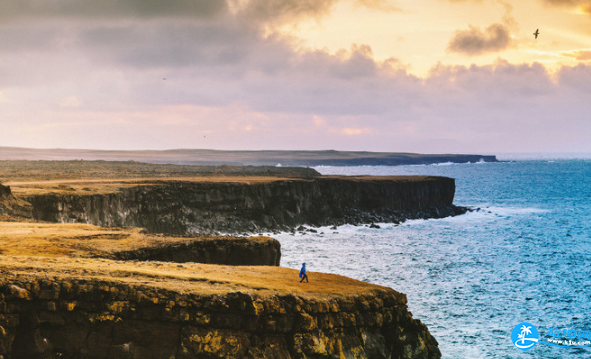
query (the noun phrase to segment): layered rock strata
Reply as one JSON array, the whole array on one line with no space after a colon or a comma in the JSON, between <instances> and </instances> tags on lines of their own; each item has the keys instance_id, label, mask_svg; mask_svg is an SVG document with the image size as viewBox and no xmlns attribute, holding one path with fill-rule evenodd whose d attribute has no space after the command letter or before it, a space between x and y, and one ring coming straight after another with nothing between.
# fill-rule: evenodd
<instances>
[{"instance_id":1,"label":"layered rock strata","mask_svg":"<svg viewBox=\"0 0 591 359\"><path fill-rule=\"evenodd\" d=\"M87 269L69 263L67 273L30 273L12 268L2 268L0 278L0 354L4 358L140 358L144 359L197 358L328 358L441 358L437 343L420 321L413 319L407 309L405 296L389 289L332 276L311 273L311 279L319 282L318 287L340 285L343 294L320 292L318 288L291 288L299 285L296 271L270 267L268 272L257 273L264 278L280 276L286 281L286 274L292 277L290 287L269 285L257 288L240 287L234 290L227 289L233 284L226 279L199 279L199 267L185 264L182 271L172 272L165 264L159 268L163 281L158 282L141 272L151 270L146 264L139 265L131 283L118 279L129 269L116 262L100 262L104 266L110 266L117 271L98 270L91 274L79 272ZM191 278L198 280L179 289L179 278L187 282ZM221 285L221 290L211 289Z\"/></svg>"},{"instance_id":2,"label":"layered rock strata","mask_svg":"<svg viewBox=\"0 0 591 359\"><path fill-rule=\"evenodd\" d=\"M266 265L279 266L281 256L280 243L275 239L264 237L251 238L229 237L198 239L192 239L188 237L188 241L173 243L166 240L159 246L147 246L130 250L122 250L112 253L110 257L123 260L158 261L183 263L188 262L229 265Z\"/></svg>"},{"instance_id":3,"label":"layered rock strata","mask_svg":"<svg viewBox=\"0 0 591 359\"><path fill-rule=\"evenodd\" d=\"M453 206L455 183L452 178L424 176L403 177L325 177L302 179L272 179L250 182L229 180L212 182L206 179L195 181L188 180L148 181L134 185L129 185L109 193L84 193L79 191L35 194L21 197L32 204L32 214L35 219L46 221L66 223L73 222L90 223L103 226L138 226L154 233L182 234L189 233L232 233L285 230L292 230L301 225L319 226L381 222L397 222L412 218L426 218L441 217L462 213L463 209Z\"/></svg>"},{"instance_id":4,"label":"layered rock strata","mask_svg":"<svg viewBox=\"0 0 591 359\"><path fill-rule=\"evenodd\" d=\"M299 283L296 270L277 267L279 248L270 238L175 236L149 235L138 229L102 228L78 224L0 223L0 347L0 357L13 359L60 358L302 358L441 358L436 341L421 322L413 318L407 308L405 296L390 289L338 276L310 272L310 283ZM21 208L34 218L48 221L93 223L105 226L140 226L151 232L182 234L200 231L229 232L290 229L303 224L318 226L349 223L394 222L410 218L440 217L461 212L452 204L455 187L453 179L438 177L320 177L312 178L171 179L116 181L31 182L2 187L1 201L8 212ZM241 259L263 258L266 265L243 267L201 264L193 262L245 264Z\"/></svg>"}]
</instances>

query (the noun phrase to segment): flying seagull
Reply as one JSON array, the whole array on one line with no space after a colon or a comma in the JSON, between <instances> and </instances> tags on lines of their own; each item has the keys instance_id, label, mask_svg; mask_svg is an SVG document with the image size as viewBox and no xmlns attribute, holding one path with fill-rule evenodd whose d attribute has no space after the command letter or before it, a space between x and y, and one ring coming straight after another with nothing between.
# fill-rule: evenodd
<instances>
[{"instance_id":1,"label":"flying seagull","mask_svg":"<svg viewBox=\"0 0 591 359\"><path fill-rule=\"evenodd\" d=\"M536 29L536 30L533 34L535 37L536 40L539 34L539 29Z\"/></svg>"}]
</instances>

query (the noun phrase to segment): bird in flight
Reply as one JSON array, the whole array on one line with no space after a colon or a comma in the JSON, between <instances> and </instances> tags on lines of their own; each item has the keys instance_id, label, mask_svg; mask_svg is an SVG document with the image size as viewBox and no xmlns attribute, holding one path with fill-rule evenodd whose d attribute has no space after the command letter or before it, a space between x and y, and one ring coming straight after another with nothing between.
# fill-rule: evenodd
<instances>
[{"instance_id":1,"label":"bird in flight","mask_svg":"<svg viewBox=\"0 0 591 359\"><path fill-rule=\"evenodd\" d=\"M536 40L539 34L539 29L536 29L536 30L533 34L535 37Z\"/></svg>"}]
</instances>

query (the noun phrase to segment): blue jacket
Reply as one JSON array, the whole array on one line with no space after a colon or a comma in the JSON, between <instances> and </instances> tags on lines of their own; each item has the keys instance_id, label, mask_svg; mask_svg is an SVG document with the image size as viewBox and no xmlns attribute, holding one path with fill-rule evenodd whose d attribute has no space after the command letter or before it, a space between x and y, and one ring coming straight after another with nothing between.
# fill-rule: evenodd
<instances>
[{"instance_id":1,"label":"blue jacket","mask_svg":"<svg viewBox=\"0 0 591 359\"><path fill-rule=\"evenodd\" d=\"M302 266L301 271L300 269L299 277L302 278L306 273L305 263L303 263Z\"/></svg>"}]
</instances>

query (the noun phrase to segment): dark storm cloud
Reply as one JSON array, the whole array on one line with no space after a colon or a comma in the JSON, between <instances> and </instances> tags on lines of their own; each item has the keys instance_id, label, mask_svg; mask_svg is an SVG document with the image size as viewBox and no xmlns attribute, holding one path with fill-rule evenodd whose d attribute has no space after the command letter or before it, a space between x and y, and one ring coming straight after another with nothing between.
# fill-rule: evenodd
<instances>
[{"instance_id":1,"label":"dark storm cloud","mask_svg":"<svg viewBox=\"0 0 591 359\"><path fill-rule=\"evenodd\" d=\"M458 30L448 45L448 51L469 55L478 55L493 52L498 52L507 48L511 42L510 32L506 26L501 24L492 24L483 31L479 27L470 26L469 30Z\"/></svg>"}]
</instances>

